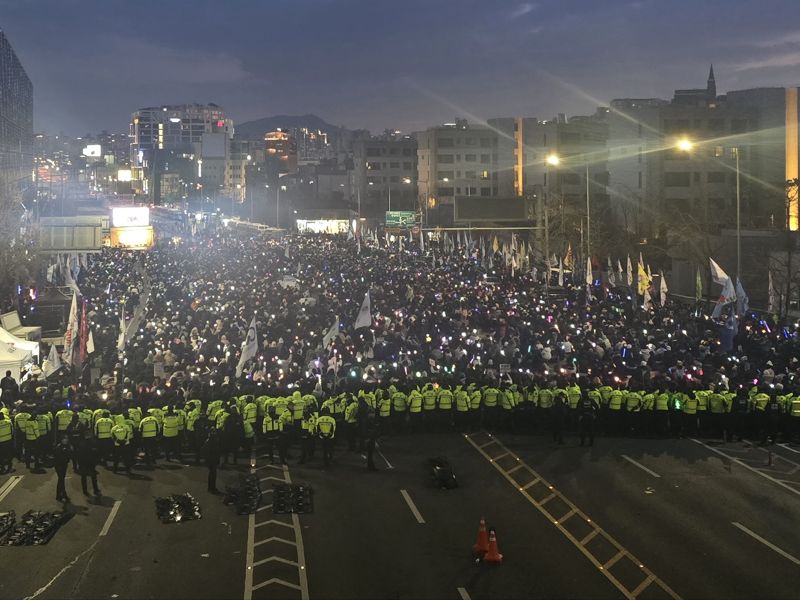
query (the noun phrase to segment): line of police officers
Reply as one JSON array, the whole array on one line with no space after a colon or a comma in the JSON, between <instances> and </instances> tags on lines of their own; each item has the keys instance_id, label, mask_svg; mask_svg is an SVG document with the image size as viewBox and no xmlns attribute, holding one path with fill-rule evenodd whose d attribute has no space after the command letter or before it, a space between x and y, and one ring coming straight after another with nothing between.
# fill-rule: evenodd
<instances>
[{"instance_id":1,"label":"line of police officers","mask_svg":"<svg viewBox=\"0 0 800 600\"><path fill-rule=\"evenodd\" d=\"M596 428L613 435L661 436L709 435L727 438L758 435L763 443L775 441L780 434L785 442L800 437L800 395L779 393L774 387L739 388L734 392L722 390L629 390L608 386L582 387L574 383L560 387L544 387L440 386L434 382L415 387L389 387L338 393L320 401L319 395L294 392L289 397L245 394L205 403L195 398L180 406L129 407L112 413L108 408L63 408L54 412L23 404L12 413L7 407L0 408L0 473L10 471L12 456L35 468L63 442L72 446L73 467L77 469L77 449L92 439L97 462L118 471L120 465L129 472L139 452L146 464L153 464L163 449L166 458L181 461L184 449L194 450L196 463L204 457L209 467L232 455L235 464L239 450L248 451L259 436L270 459L286 462L291 444L300 443L300 463L314 456L317 438L321 441L324 466L329 466L338 432L347 440L348 450L368 453L368 467L373 468L372 453L379 435L386 432L464 430L481 427L502 428L522 433L550 430L555 441L562 444L564 431L580 430L582 445L587 437L591 445Z\"/></svg>"}]
</instances>

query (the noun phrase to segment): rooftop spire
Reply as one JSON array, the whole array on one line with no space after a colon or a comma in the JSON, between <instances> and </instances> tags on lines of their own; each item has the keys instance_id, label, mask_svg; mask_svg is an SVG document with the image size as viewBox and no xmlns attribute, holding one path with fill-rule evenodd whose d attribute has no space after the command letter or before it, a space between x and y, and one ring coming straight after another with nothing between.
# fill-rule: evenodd
<instances>
[{"instance_id":1,"label":"rooftop spire","mask_svg":"<svg viewBox=\"0 0 800 600\"><path fill-rule=\"evenodd\" d=\"M713 67L713 63L710 66L709 74L707 82L707 95L710 100L716 99L717 94L716 91L716 85Z\"/></svg>"}]
</instances>

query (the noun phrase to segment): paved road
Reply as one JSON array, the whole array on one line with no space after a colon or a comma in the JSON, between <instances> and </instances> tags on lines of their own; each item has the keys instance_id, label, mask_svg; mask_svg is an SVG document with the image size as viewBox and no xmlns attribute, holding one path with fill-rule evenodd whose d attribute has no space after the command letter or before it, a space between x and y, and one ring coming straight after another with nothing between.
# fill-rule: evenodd
<instances>
[{"instance_id":1,"label":"paved road","mask_svg":"<svg viewBox=\"0 0 800 600\"><path fill-rule=\"evenodd\" d=\"M723 455L737 457L745 445L695 440L657 440L603 439L593 448L582 448L574 443L558 448L544 438L533 439L511 435L503 437L509 448L547 477L559 489L634 552L680 595L689 598L754 598L795 598L800 577L800 538L797 534L797 525L800 521L800 497L765 476L760 467L766 466L767 453L749 448L747 456L761 455L759 468L747 468ZM763 542L772 543L792 557L787 559Z\"/></svg>"},{"instance_id":2,"label":"paved road","mask_svg":"<svg viewBox=\"0 0 800 600\"><path fill-rule=\"evenodd\" d=\"M75 514L45 547L0 548L0 598L146 598L242 598L247 517L240 517L218 497L206 494L206 472L202 467L160 464L155 470L141 470L132 478L100 470L99 483L104 496L99 500L85 498L81 493L79 476L68 477L66 489L75 504L67 508ZM61 506L55 500L55 477L51 471L46 474L31 474L23 469L13 475L22 475L22 479L0 503L0 511L14 510L19 516L27 510L57 510ZM165 525L156 518L154 497L183 492L191 492L201 503L203 518L198 521ZM235 478L235 472L222 471L219 478ZM117 501L116 513L109 519Z\"/></svg>"},{"instance_id":3,"label":"paved road","mask_svg":"<svg viewBox=\"0 0 800 600\"><path fill-rule=\"evenodd\" d=\"M466 437L460 434L389 436L382 441L377 473L367 472L362 456L338 447L331 470L322 470L320 455L306 465L298 465L295 456L286 470L257 453L252 467L267 492L262 509L251 517L239 516L205 491L204 468L167 463L132 478L101 471L102 500L85 501L76 478L68 480L75 515L46 547L0 549L0 598L319 598L607 598L628 597L741 598L796 598L800 569L800 497L800 448L772 446L772 465L768 451L745 442L725 444L708 440L598 439L595 448L579 448L573 439L560 448L544 437L499 433L494 438L479 432ZM32 474L23 469L0 479L0 510L56 509L53 474ZM289 481L314 486L315 513L297 516L273 515L269 490L274 483ZM186 491L196 494L203 508L203 520L165 526L156 519L152 497ZM497 531L503 565L475 564L470 552L481 516ZM451 460L461 484L457 490L439 490L429 481L426 458L442 455ZM220 477L235 478L239 471L228 469Z\"/></svg>"},{"instance_id":4,"label":"paved road","mask_svg":"<svg viewBox=\"0 0 800 600\"><path fill-rule=\"evenodd\" d=\"M616 590L554 528L505 482L459 434L384 439L381 450L392 468L378 455L376 461L382 472L367 472L361 454L341 451L333 468L322 472L316 467L291 467L292 479L314 485L316 501L315 514L301 517L307 562L311 597L354 598L459 598L459 586L473 598L554 597L613 598ZM500 552L505 555L503 566L476 565L471 554L481 516L497 530ZM442 455L449 457L460 480L460 488L446 491L433 486L428 475L426 459ZM401 490L405 491L423 523L418 520Z\"/></svg>"}]
</instances>

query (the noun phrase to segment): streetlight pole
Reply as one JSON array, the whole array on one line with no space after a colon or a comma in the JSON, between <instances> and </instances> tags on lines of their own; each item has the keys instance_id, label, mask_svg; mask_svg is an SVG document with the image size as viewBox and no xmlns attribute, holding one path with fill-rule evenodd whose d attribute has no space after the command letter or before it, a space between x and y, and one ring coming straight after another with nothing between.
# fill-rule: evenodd
<instances>
[{"instance_id":1,"label":"streetlight pole","mask_svg":"<svg viewBox=\"0 0 800 600\"><path fill-rule=\"evenodd\" d=\"M280 204L279 202L280 194L280 186L279 182L276 188L276 228L280 229L279 224L279 208Z\"/></svg>"},{"instance_id":2,"label":"streetlight pole","mask_svg":"<svg viewBox=\"0 0 800 600\"><path fill-rule=\"evenodd\" d=\"M545 284L545 297L548 302L549 300L549 285L551 274L551 269L549 247L549 228L548 205L548 198L547 191L543 189L544 199L544 230L545 256L546 275Z\"/></svg>"},{"instance_id":3,"label":"streetlight pole","mask_svg":"<svg viewBox=\"0 0 800 600\"><path fill-rule=\"evenodd\" d=\"M391 211L391 177L389 177L388 186L388 211L392 212Z\"/></svg>"},{"instance_id":4,"label":"streetlight pole","mask_svg":"<svg viewBox=\"0 0 800 600\"><path fill-rule=\"evenodd\" d=\"M736 234L737 256L737 266L736 270L737 278L737 282L740 281L741 275L741 230L740 207L740 165L739 146L734 147L736 166Z\"/></svg>"},{"instance_id":5,"label":"streetlight pole","mask_svg":"<svg viewBox=\"0 0 800 600\"><path fill-rule=\"evenodd\" d=\"M589 165L587 160L585 167L586 191L586 220L587 224L586 231L587 258L591 259L590 230L590 193L589 170Z\"/></svg>"}]
</instances>

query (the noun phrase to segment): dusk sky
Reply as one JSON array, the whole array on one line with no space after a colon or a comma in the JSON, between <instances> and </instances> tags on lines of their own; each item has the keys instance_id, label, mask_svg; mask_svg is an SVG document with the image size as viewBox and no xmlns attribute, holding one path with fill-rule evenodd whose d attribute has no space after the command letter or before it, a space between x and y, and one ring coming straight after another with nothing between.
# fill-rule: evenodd
<instances>
[{"instance_id":1,"label":"dusk sky","mask_svg":"<svg viewBox=\"0 0 800 600\"><path fill-rule=\"evenodd\" d=\"M127 130L130 113L140 107L169 103L212 102L222 105L236 123L270 115L315 113L334 124L378 132L391 126L410 132L462 116L475 120L499 116L552 117L555 113L586 114L615 97L670 97L674 88L704 86L709 63L714 63L719 93L747 87L800 84L800 33L796 29L797 0L626 0L542 0L526 2L503 0L190 0L0 0L0 26L13 44L35 87L35 129L79 135L87 132Z\"/></svg>"}]
</instances>

